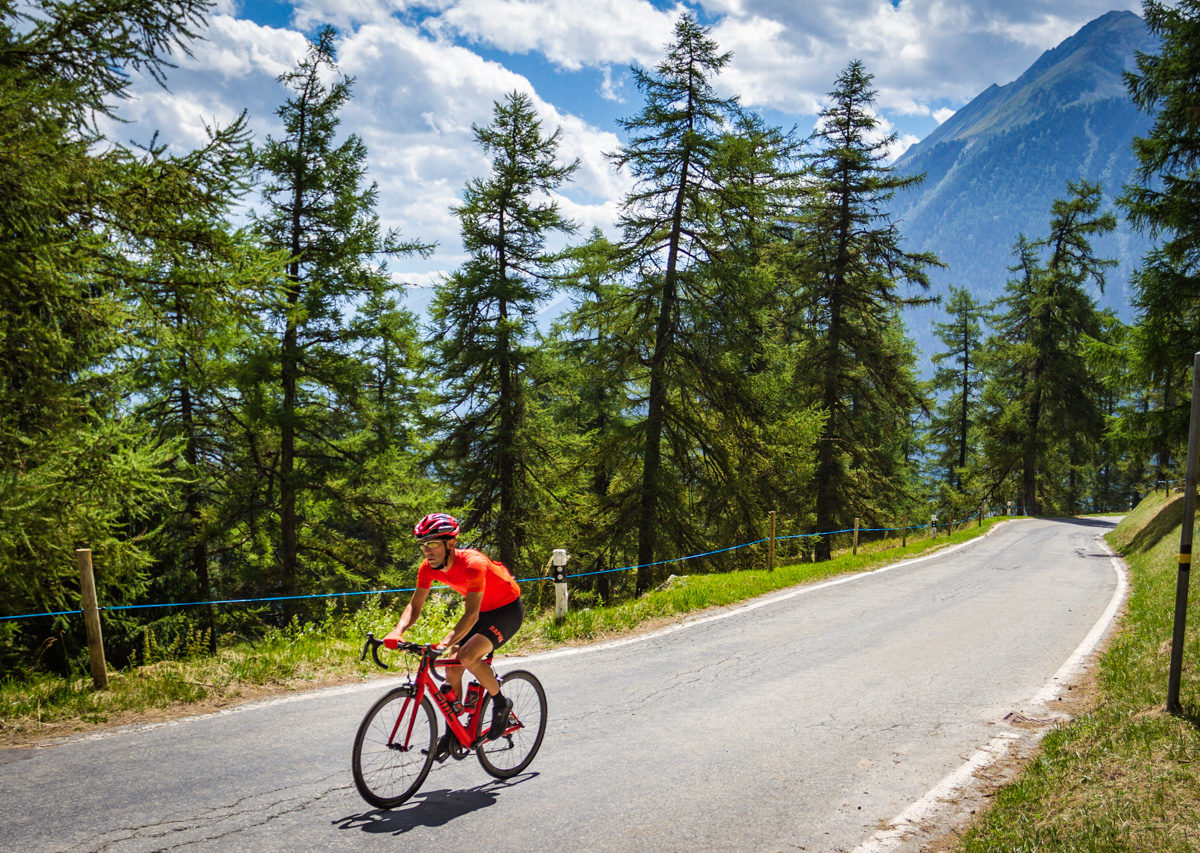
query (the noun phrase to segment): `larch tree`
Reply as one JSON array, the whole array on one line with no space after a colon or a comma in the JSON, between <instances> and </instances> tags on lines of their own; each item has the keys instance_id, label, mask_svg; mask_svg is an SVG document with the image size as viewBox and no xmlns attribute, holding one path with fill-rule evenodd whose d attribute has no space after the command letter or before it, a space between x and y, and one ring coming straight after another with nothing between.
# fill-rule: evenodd
<instances>
[{"instance_id":1,"label":"larch tree","mask_svg":"<svg viewBox=\"0 0 1200 853\"><path fill-rule=\"evenodd\" d=\"M634 67L634 76L645 103L637 116L619 121L628 139L610 158L617 167L627 170L635 183L621 205L621 261L629 287L631 325L619 334L630 349L638 351L645 375L631 379L641 398L633 401L642 456L636 523L639 595L652 586L660 533L678 546L692 543L698 534L685 498L697 483L729 479L727 422L710 417L713 411L751 414L757 404L740 378L762 340L749 333L762 305L762 282L746 277L741 262L755 245L747 220L767 216L771 197L778 190L773 135L748 118L735 99L718 96L713 80L729 63L732 55L720 52L708 29L686 13L678 21L664 60L653 71Z\"/></svg>"},{"instance_id":2,"label":"larch tree","mask_svg":"<svg viewBox=\"0 0 1200 853\"><path fill-rule=\"evenodd\" d=\"M901 308L930 301L922 296L905 296L898 290L902 283L922 291L928 287L926 267L938 263L934 255L904 251L899 231L887 214L887 202L899 190L915 185L923 178L897 175L885 164L894 136L879 136L873 106L876 96L871 77L856 59L838 75L828 104L821 112L794 228L792 259L785 274L790 283L789 310L796 320L793 327L808 340L796 375L816 378L808 387L811 399L825 414L824 428L817 445L815 523L821 533L844 527L854 516L874 514L903 502L908 479L889 475L901 461L894 458L911 426L911 413L924 403L915 374L913 346L887 333L901 325ZM830 536L821 536L816 545L816 557L823 560L831 556ZM895 436L900 443L881 439Z\"/></svg>"},{"instance_id":3,"label":"larch tree","mask_svg":"<svg viewBox=\"0 0 1200 853\"><path fill-rule=\"evenodd\" d=\"M1154 404L1146 413L1126 419L1126 427L1143 432L1156 457L1157 478L1186 450L1189 368L1200 337L1200 99L1195 82L1200 78L1200 2L1192 0L1170 3L1145 0L1142 13L1149 30L1161 39L1159 54L1137 56L1137 70L1125 73L1126 83L1135 104L1156 117L1148 136L1134 139L1134 151L1139 162L1135 183L1128 185L1119 201L1132 223L1157 241L1133 279L1138 332L1130 338L1130 355L1153 390Z\"/></svg>"},{"instance_id":4,"label":"larch tree","mask_svg":"<svg viewBox=\"0 0 1200 853\"><path fill-rule=\"evenodd\" d=\"M351 133L338 142L339 113L351 96L352 79L336 75L335 29L322 29L297 67L278 78L291 94L277 111L283 126L283 137L269 136L256 155L263 184L264 209L255 216L256 227L269 247L287 252L289 260L283 272L282 296L271 313L277 336L277 359L271 369L280 391L268 414L278 432L278 453L263 453L260 463L277 479L279 584L284 595L293 596L299 592L301 537L307 531L307 552L324 573L354 572L353 562L328 540L347 508L348 494L336 489L328 493L335 503L310 503L311 519L300 515L304 496L333 488L362 463L341 440L357 431L356 408L368 382L367 367L355 354L364 330L348 318L364 301L381 296L393 287L385 268L388 257L429 252L429 245L401 239L397 230L383 231L376 213L377 186L365 180L366 147L360 137ZM335 74L327 84L327 71Z\"/></svg>"},{"instance_id":5,"label":"larch tree","mask_svg":"<svg viewBox=\"0 0 1200 853\"><path fill-rule=\"evenodd\" d=\"M554 194L578 167L576 161L562 162L558 155L562 131L546 133L528 95L514 91L495 105L491 124L473 127L477 144L492 159L490 175L469 181L456 211L469 261L438 287L431 308L432 364L440 384L434 430L438 438L433 455L434 464L450 484L452 504L469 506L464 522L471 535L496 544L498 560L515 569L526 542L538 485L531 473L535 445L529 422L527 386L536 311L553 290L558 254L546 246L551 237L573 232L575 225L562 214Z\"/></svg>"}]
</instances>

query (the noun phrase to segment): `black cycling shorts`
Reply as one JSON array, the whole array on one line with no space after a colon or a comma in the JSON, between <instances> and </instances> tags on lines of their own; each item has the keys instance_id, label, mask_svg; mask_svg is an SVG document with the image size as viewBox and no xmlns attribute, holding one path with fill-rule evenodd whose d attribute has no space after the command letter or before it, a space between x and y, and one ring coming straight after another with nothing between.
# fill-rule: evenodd
<instances>
[{"instance_id":1,"label":"black cycling shorts","mask_svg":"<svg viewBox=\"0 0 1200 853\"><path fill-rule=\"evenodd\" d=\"M462 641L464 643L474 635L483 635L491 641L496 650L515 634L523 622L523 606L520 596L512 602L496 609L480 612L476 623Z\"/></svg>"}]
</instances>

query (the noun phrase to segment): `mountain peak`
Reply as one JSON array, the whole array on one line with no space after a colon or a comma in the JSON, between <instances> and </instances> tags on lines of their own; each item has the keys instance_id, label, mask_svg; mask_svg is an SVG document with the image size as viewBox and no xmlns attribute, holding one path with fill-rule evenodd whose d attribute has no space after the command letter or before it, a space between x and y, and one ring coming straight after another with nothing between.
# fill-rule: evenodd
<instances>
[{"instance_id":1,"label":"mountain peak","mask_svg":"<svg viewBox=\"0 0 1200 853\"><path fill-rule=\"evenodd\" d=\"M1013 82L988 87L921 142L911 147L894 165L899 174L925 175L924 183L896 196L890 211L910 249L935 253L947 266L930 272L931 281L939 291L950 283L968 290L983 303L1003 292L1018 234L1037 239L1047 232L1053 200L1064 197L1068 182L1084 179L1101 185L1107 210L1138 167L1131 147L1134 137L1148 135L1154 119L1134 106L1125 86L1123 72L1136 69L1136 54L1156 54L1160 47L1141 18L1130 12L1111 12L1097 18L1044 54ZM1097 255L1119 261L1100 302L1125 317L1130 310L1128 278L1148 248L1148 240L1122 221L1117 231L1095 241ZM931 315L916 321L918 329L936 320ZM930 342L917 337L923 348Z\"/></svg>"},{"instance_id":2,"label":"mountain peak","mask_svg":"<svg viewBox=\"0 0 1200 853\"><path fill-rule=\"evenodd\" d=\"M1103 99L1127 97L1122 72L1134 67L1137 51L1155 53L1158 45L1139 16L1129 11L1111 11L1093 20L1055 47L1046 51L1017 79L1003 86L993 84L931 133L926 139L910 148L897 162L897 167L902 168L939 143L1007 132L1017 126L1034 122L1052 111Z\"/></svg>"}]
</instances>

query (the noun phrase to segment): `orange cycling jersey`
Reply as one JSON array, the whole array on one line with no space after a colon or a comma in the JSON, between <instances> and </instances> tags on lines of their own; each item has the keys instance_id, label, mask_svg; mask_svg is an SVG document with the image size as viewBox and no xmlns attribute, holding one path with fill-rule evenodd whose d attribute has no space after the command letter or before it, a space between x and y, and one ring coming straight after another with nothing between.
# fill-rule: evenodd
<instances>
[{"instance_id":1,"label":"orange cycling jersey","mask_svg":"<svg viewBox=\"0 0 1200 853\"><path fill-rule=\"evenodd\" d=\"M442 570L434 570L427 560L423 561L418 571L417 588L429 589L434 581L444 584L465 596L471 592L483 591L483 598L480 607L480 611L490 611L511 603L520 597L520 588L509 571L502 563L493 561L481 552L471 549L454 549L449 565Z\"/></svg>"}]
</instances>

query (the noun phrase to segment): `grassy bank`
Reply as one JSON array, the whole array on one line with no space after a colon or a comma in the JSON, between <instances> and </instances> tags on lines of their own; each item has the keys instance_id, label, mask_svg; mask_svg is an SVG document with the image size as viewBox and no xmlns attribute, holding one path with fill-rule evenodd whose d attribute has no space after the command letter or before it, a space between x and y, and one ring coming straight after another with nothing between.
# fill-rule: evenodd
<instances>
[{"instance_id":1,"label":"grassy bank","mask_svg":"<svg viewBox=\"0 0 1200 853\"><path fill-rule=\"evenodd\" d=\"M150 664L110 673L109 689L97 692L84 672L72 680L46 675L0 682L0 745L62 735L142 719L199 712L276 693L377 677L377 668L357 660L366 631L381 635L393 627L404 602L393 597L384 603L375 598L349 613L332 605L323 620L273 631L254 643L223 644L217 656L209 656L198 641L194 650L175 650ZM550 612L531 614L506 653L521 654L565 644L591 642L633 632L710 608L744 601L769 592L846 573L872 569L982 535L1002 519L992 519L933 540L926 536L914 537L903 548L897 539L861 546L857 555L846 551L827 562L784 565L771 572L756 570L679 577L638 599L612 606L572 609L565 620L558 624ZM456 617L456 597L433 595L411 639L424 642L440 638Z\"/></svg>"},{"instance_id":2,"label":"grassy bank","mask_svg":"<svg viewBox=\"0 0 1200 853\"><path fill-rule=\"evenodd\" d=\"M1041 754L1026 768L1019 780L999 793L993 807L966 835L961 848L966 851L1200 851L1200 614L1190 613L1185 649L1181 701L1186 714L1181 719L1165 713L1180 535L1181 500L1155 494L1148 498L1107 537L1129 564L1131 587L1128 609L1119 632L1100 660L1098 707L1046 736Z\"/></svg>"}]
</instances>

